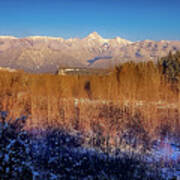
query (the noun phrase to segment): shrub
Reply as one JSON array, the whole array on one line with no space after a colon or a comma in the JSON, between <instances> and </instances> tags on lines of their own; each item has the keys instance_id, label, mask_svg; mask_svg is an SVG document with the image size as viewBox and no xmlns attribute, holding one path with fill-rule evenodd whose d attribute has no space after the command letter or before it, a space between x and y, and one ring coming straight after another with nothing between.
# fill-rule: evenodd
<instances>
[{"instance_id":1,"label":"shrub","mask_svg":"<svg viewBox=\"0 0 180 180\"><path fill-rule=\"evenodd\" d=\"M1 120L0 125L0 179L28 179L32 177L32 168L31 157L29 156L30 150L30 146L29 139L27 133L23 129L24 124L26 119L24 116L15 120L14 122L10 123L7 122L7 113L5 112L0 112L0 116Z\"/></svg>"},{"instance_id":2,"label":"shrub","mask_svg":"<svg viewBox=\"0 0 180 180\"><path fill-rule=\"evenodd\" d=\"M169 53L166 57L162 57L158 63L161 67L162 65L162 72L165 76L167 79L168 80L172 82L176 82L179 81L180 67L180 53L179 51L174 54L173 55L170 51Z\"/></svg>"}]
</instances>

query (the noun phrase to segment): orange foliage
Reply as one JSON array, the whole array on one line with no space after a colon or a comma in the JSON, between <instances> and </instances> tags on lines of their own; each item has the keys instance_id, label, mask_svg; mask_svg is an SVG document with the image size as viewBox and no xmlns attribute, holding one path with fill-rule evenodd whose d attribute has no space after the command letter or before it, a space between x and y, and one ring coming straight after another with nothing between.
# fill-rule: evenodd
<instances>
[{"instance_id":1,"label":"orange foliage","mask_svg":"<svg viewBox=\"0 0 180 180\"><path fill-rule=\"evenodd\" d=\"M18 117L23 114L28 115L27 127L42 127L50 125L79 128L83 130L92 128L92 122L97 122L103 126L106 131L111 130L113 134L116 126L119 127L121 123L128 119L126 110L129 109L129 113L133 115L139 111L144 118L142 124L150 131L164 124L168 123L172 124L174 128L179 128L179 92L172 91L171 84L167 83L156 65L151 62L145 63L138 63L128 62L117 67L107 75L70 75L64 76L48 74L29 74L22 72L0 72L0 110L5 110L9 112L11 117ZM99 115L105 110L107 111L107 117ZM119 114L117 113L118 109L123 112ZM107 106L106 108L102 110L103 106ZM112 108L116 108L116 112ZM114 112L114 118L112 112ZM112 127L110 126L114 123Z\"/></svg>"}]
</instances>

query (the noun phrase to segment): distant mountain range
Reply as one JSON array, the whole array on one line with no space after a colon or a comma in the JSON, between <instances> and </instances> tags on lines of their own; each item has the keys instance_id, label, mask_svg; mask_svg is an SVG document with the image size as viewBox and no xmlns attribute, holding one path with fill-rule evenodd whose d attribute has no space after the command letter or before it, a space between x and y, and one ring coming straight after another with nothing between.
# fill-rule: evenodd
<instances>
[{"instance_id":1,"label":"distant mountain range","mask_svg":"<svg viewBox=\"0 0 180 180\"><path fill-rule=\"evenodd\" d=\"M133 42L118 37L111 39L105 39L101 37L98 33L94 32L82 39L77 38L67 39L50 37L36 36L22 38L18 38L9 36L0 36L0 67L7 67L15 69L22 69L28 72L55 72L60 67L79 67L100 68L104 68L111 67L122 62L131 61L136 61L136 62L152 60L152 61L156 62L158 58L167 55L169 51L175 51L180 50L180 41L163 41L165 40L157 41L148 40Z\"/></svg>"}]
</instances>

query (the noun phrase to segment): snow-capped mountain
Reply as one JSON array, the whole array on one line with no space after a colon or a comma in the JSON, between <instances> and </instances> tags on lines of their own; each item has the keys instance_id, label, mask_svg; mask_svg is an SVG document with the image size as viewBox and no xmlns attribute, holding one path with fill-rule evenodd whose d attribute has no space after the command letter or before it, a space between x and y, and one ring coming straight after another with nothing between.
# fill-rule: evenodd
<instances>
[{"instance_id":1,"label":"snow-capped mountain","mask_svg":"<svg viewBox=\"0 0 180 180\"><path fill-rule=\"evenodd\" d=\"M180 50L180 41L156 41L148 40L136 42L132 42L128 40L117 37L110 39L106 39L100 36L97 32L93 32L86 37L81 39L77 38L64 39L59 37L35 36L20 38L9 36L0 36L0 66L5 67L9 67L15 69L23 69L28 72L54 72L61 66L80 67L85 66L97 68L104 68L108 67L113 66L122 62L129 61L147 61L149 60L156 61L158 57L167 55L169 51L175 51Z\"/></svg>"}]
</instances>

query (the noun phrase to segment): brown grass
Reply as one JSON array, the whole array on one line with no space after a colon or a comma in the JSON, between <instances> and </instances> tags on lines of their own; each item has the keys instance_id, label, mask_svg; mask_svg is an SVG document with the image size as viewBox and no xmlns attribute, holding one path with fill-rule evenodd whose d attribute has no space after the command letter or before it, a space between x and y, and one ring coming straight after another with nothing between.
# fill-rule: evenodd
<instances>
[{"instance_id":1,"label":"brown grass","mask_svg":"<svg viewBox=\"0 0 180 180\"><path fill-rule=\"evenodd\" d=\"M23 114L28 115L27 127L31 128L36 127L45 127L50 125L57 126L61 126L69 128L74 128L86 131L87 130L92 130L92 125L97 124L106 132L113 134L115 133L127 123L137 112L141 114L141 119L143 127L153 134L157 128L169 123L172 129L176 129L176 131L180 129L179 114L179 105L180 99L179 92L174 90L171 84L166 82L163 76L157 66L151 62L134 64L136 63L128 62L116 68L108 75L73 75L65 76L46 74L29 74L22 72L0 72L0 110L4 110L9 112L9 117L15 118ZM180 87L177 83L175 87Z\"/></svg>"}]
</instances>

